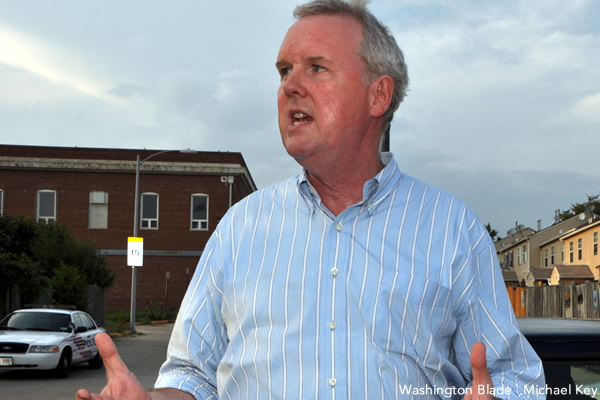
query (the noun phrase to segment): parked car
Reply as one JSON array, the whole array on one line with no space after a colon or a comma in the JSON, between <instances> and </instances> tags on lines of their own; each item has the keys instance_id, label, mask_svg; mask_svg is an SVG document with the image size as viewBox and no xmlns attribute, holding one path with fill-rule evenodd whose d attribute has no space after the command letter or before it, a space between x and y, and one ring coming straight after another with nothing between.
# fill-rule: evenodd
<instances>
[{"instance_id":1,"label":"parked car","mask_svg":"<svg viewBox=\"0 0 600 400\"><path fill-rule=\"evenodd\" d=\"M532 390L543 391L549 400L554 399L566 400L571 399L600 399L600 320L584 320L549 318L519 318L519 325L523 333L542 360L546 378L546 388L528 388Z\"/></svg>"},{"instance_id":2,"label":"parked car","mask_svg":"<svg viewBox=\"0 0 600 400\"><path fill-rule=\"evenodd\" d=\"M91 368L101 368L103 363L95 345L95 337L97 333L105 331L85 312L69 310L45 308L16 310L0 321L0 371L13 370L53 370L58 377L68 377L72 365L87 362Z\"/></svg>"}]
</instances>

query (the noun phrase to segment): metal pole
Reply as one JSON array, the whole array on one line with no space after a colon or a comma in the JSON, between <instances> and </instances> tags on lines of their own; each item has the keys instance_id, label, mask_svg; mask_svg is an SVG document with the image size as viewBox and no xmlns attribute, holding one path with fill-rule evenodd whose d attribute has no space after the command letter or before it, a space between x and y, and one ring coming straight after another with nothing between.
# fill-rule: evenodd
<instances>
[{"instance_id":1,"label":"metal pole","mask_svg":"<svg viewBox=\"0 0 600 400\"><path fill-rule=\"evenodd\" d=\"M140 167L141 163L139 154L138 153L136 163L136 176L135 189L134 212L134 219L133 236L136 237L138 236L139 217L139 194L140 172ZM130 320L130 329L132 333L136 333L136 327L135 323L136 319L136 277L137 271L135 266L132 266L132 276L131 297Z\"/></svg>"},{"instance_id":2,"label":"metal pole","mask_svg":"<svg viewBox=\"0 0 600 400\"><path fill-rule=\"evenodd\" d=\"M134 221L133 236L138 238L139 220L139 209L140 197L139 193L140 179L140 168L143 163L151 158L163 153L177 151L189 154L195 154L196 150L187 149L185 150L165 150L157 152L141 160L139 154L137 155L136 166L135 198L134 203ZM131 297L130 320L130 329L132 333L136 333L135 321L136 319L136 277L137 271L135 266L132 266L132 278Z\"/></svg>"},{"instance_id":3,"label":"metal pole","mask_svg":"<svg viewBox=\"0 0 600 400\"><path fill-rule=\"evenodd\" d=\"M228 179L229 191L229 208L231 208L232 204L232 186L234 181L234 177L232 176L228 176L227 181Z\"/></svg>"}]
</instances>

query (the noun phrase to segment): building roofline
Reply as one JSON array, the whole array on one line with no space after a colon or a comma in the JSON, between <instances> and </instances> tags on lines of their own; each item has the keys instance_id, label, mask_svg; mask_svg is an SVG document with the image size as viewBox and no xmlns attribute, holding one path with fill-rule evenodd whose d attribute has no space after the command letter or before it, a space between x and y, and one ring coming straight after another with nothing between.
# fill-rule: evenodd
<instances>
[{"instance_id":1,"label":"building roofline","mask_svg":"<svg viewBox=\"0 0 600 400\"><path fill-rule=\"evenodd\" d=\"M143 159L156 153L156 156L140 165L140 171L147 173L170 173L243 176L250 190L255 191L256 185L241 153L237 152L205 152L183 153L179 150L122 149L108 148L33 146L9 145L0 145L0 169L38 169L65 170L127 172L135 172L138 154Z\"/></svg>"}]
</instances>

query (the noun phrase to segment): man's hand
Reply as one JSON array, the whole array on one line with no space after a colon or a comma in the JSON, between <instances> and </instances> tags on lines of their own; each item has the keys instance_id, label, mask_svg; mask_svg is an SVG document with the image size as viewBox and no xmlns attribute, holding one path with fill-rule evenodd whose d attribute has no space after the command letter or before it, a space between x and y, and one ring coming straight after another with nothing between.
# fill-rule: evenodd
<instances>
[{"instance_id":1,"label":"man's hand","mask_svg":"<svg viewBox=\"0 0 600 400\"><path fill-rule=\"evenodd\" d=\"M76 394L76 400L151 400L150 396L143 387L132 372L130 372L118 354L115 344L107 334L101 333L95 336L96 344L103 360L106 371L107 383L100 394L91 394L87 389L80 389Z\"/></svg>"},{"instance_id":2,"label":"man's hand","mask_svg":"<svg viewBox=\"0 0 600 400\"><path fill-rule=\"evenodd\" d=\"M463 398L466 400L483 400L496 399L493 395L493 383L487 366L486 355L486 346L481 342L476 342L473 347L470 359L473 378L471 386L472 391Z\"/></svg>"}]
</instances>

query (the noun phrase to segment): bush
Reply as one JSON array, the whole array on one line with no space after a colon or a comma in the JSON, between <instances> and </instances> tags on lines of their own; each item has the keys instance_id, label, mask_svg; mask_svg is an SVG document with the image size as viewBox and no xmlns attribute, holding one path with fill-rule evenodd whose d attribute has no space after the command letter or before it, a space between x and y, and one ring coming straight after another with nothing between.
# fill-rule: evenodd
<instances>
[{"instance_id":1,"label":"bush","mask_svg":"<svg viewBox=\"0 0 600 400\"><path fill-rule=\"evenodd\" d=\"M84 278L76 267L62 263L55 269L52 277L53 297L55 304L74 305L80 310L87 310L87 284Z\"/></svg>"}]
</instances>

